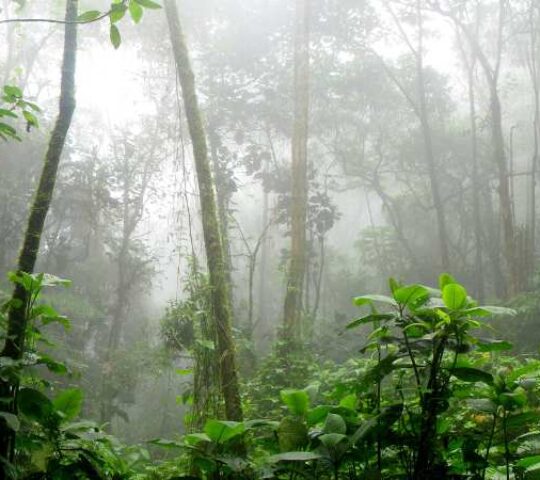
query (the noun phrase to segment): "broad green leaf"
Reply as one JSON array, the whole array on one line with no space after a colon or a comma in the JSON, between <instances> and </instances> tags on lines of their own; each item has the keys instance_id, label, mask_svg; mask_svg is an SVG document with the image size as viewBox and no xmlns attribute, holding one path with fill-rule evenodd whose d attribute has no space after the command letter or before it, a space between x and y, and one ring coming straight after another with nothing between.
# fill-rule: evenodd
<instances>
[{"instance_id":1,"label":"broad green leaf","mask_svg":"<svg viewBox=\"0 0 540 480\"><path fill-rule=\"evenodd\" d=\"M446 286L450 284L455 284L457 283L453 276L447 273L444 273L439 276L439 287L442 292Z\"/></svg>"},{"instance_id":2,"label":"broad green leaf","mask_svg":"<svg viewBox=\"0 0 540 480\"><path fill-rule=\"evenodd\" d=\"M478 344L478 351L482 352L505 351L512 350L513 345L509 342L502 340L490 339L486 338L484 339L479 339Z\"/></svg>"},{"instance_id":3,"label":"broad green leaf","mask_svg":"<svg viewBox=\"0 0 540 480\"><path fill-rule=\"evenodd\" d=\"M71 286L71 281L67 279L64 279L48 273L44 273L39 275L41 275L41 279L40 284L43 286L47 286L51 287L60 286L67 287Z\"/></svg>"},{"instance_id":4,"label":"broad green leaf","mask_svg":"<svg viewBox=\"0 0 540 480\"><path fill-rule=\"evenodd\" d=\"M460 380L471 383L480 382L490 385L494 384L493 383L493 376L489 373L479 369L470 367L456 367L450 370L453 375Z\"/></svg>"},{"instance_id":5,"label":"broad green leaf","mask_svg":"<svg viewBox=\"0 0 540 480\"><path fill-rule=\"evenodd\" d=\"M367 323L378 322L382 322L394 319L396 315L392 314L371 314L357 319L349 323L346 327L347 329L351 329Z\"/></svg>"},{"instance_id":6,"label":"broad green leaf","mask_svg":"<svg viewBox=\"0 0 540 480\"><path fill-rule=\"evenodd\" d=\"M211 419L206 422L204 427L204 431L212 441L219 444L224 443L244 433L246 428L242 422L238 422L219 420Z\"/></svg>"},{"instance_id":7,"label":"broad green leaf","mask_svg":"<svg viewBox=\"0 0 540 480\"><path fill-rule=\"evenodd\" d=\"M308 444L308 431L304 422L298 417L287 416L282 418L277 429L278 440L279 446L281 451L290 451L302 449Z\"/></svg>"},{"instance_id":8,"label":"broad green leaf","mask_svg":"<svg viewBox=\"0 0 540 480\"><path fill-rule=\"evenodd\" d=\"M308 425L312 426L323 421L325 419L332 407L328 405L320 405L310 410L307 416L306 421Z\"/></svg>"},{"instance_id":9,"label":"broad green leaf","mask_svg":"<svg viewBox=\"0 0 540 480\"><path fill-rule=\"evenodd\" d=\"M283 461L300 462L312 461L321 458L321 455L313 452L296 451L292 451L274 455L268 458L271 463L275 463Z\"/></svg>"},{"instance_id":10,"label":"broad green leaf","mask_svg":"<svg viewBox=\"0 0 540 480\"><path fill-rule=\"evenodd\" d=\"M339 403L339 405L346 408L354 411L356 409L358 402L358 398L356 394L349 394L341 399Z\"/></svg>"},{"instance_id":11,"label":"broad green leaf","mask_svg":"<svg viewBox=\"0 0 540 480\"><path fill-rule=\"evenodd\" d=\"M497 306L479 306L463 310L463 314L464 313L474 316L482 317L495 315L508 316L514 316L518 313L515 310L508 308Z\"/></svg>"},{"instance_id":12,"label":"broad green leaf","mask_svg":"<svg viewBox=\"0 0 540 480\"><path fill-rule=\"evenodd\" d=\"M172 440L166 439L158 438L149 441L146 443L153 445L164 448L181 448L184 446L180 443Z\"/></svg>"},{"instance_id":13,"label":"broad green leaf","mask_svg":"<svg viewBox=\"0 0 540 480\"><path fill-rule=\"evenodd\" d=\"M320 440L320 441L326 448L331 449L335 448L339 444L345 440L347 440L347 436L343 434L339 433L326 433L317 438Z\"/></svg>"},{"instance_id":14,"label":"broad green leaf","mask_svg":"<svg viewBox=\"0 0 540 480\"><path fill-rule=\"evenodd\" d=\"M182 438L185 443L189 445L195 445L201 442L208 442L208 443L212 442L212 439L205 433L193 433L185 435Z\"/></svg>"},{"instance_id":15,"label":"broad green leaf","mask_svg":"<svg viewBox=\"0 0 540 480\"><path fill-rule=\"evenodd\" d=\"M397 305L396 301L390 297L383 295L365 295L363 296L355 297L353 301L356 306L360 306L367 305L374 303L382 303L390 305L396 307Z\"/></svg>"},{"instance_id":16,"label":"broad green leaf","mask_svg":"<svg viewBox=\"0 0 540 480\"><path fill-rule=\"evenodd\" d=\"M44 425L48 423L55 410L53 405L49 398L39 391L31 388L23 388L18 392L17 399L17 405L19 410L24 416L41 424Z\"/></svg>"},{"instance_id":17,"label":"broad green leaf","mask_svg":"<svg viewBox=\"0 0 540 480\"><path fill-rule=\"evenodd\" d=\"M451 310L458 310L462 308L466 305L467 301L467 293L464 287L456 283L450 283L445 286L442 292L442 297L445 305Z\"/></svg>"},{"instance_id":18,"label":"broad green leaf","mask_svg":"<svg viewBox=\"0 0 540 480\"><path fill-rule=\"evenodd\" d=\"M424 302L429 298L429 292L424 286L420 285L408 285L400 288L396 290L393 294L396 301L400 304L411 307Z\"/></svg>"},{"instance_id":19,"label":"broad green leaf","mask_svg":"<svg viewBox=\"0 0 540 480\"><path fill-rule=\"evenodd\" d=\"M345 434L347 429L346 424L344 420L340 415L329 413L325 421L323 428L323 433L330 433Z\"/></svg>"},{"instance_id":20,"label":"broad green leaf","mask_svg":"<svg viewBox=\"0 0 540 480\"><path fill-rule=\"evenodd\" d=\"M75 419L81 411L83 400L83 393L80 389L74 388L72 389L67 389L63 391L58 395L57 395L53 401L53 405L56 411L61 413L62 416L65 421L70 421Z\"/></svg>"},{"instance_id":21,"label":"broad green leaf","mask_svg":"<svg viewBox=\"0 0 540 480\"><path fill-rule=\"evenodd\" d=\"M287 389L281 391L280 394L282 400L289 409L292 414L297 415L305 415L308 411L310 401L309 396L307 392L303 390L297 390Z\"/></svg>"}]
</instances>

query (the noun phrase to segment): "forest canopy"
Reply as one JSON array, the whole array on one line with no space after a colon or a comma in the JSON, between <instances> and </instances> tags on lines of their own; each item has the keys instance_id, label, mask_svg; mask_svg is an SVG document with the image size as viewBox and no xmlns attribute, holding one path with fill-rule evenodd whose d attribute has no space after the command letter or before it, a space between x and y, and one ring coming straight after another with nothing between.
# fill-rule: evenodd
<instances>
[{"instance_id":1,"label":"forest canopy","mask_svg":"<svg viewBox=\"0 0 540 480\"><path fill-rule=\"evenodd\" d=\"M0 259L0 479L205 480L230 479L409 480L533 480L540 477L540 271L536 197L540 146L540 2L534 0L56 0L0 0Z\"/></svg>"}]
</instances>

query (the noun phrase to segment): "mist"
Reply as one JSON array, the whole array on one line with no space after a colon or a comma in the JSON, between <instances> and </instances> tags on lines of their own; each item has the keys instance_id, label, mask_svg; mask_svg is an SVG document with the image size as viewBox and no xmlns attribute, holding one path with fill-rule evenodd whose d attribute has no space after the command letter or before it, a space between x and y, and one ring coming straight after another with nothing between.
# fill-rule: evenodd
<instances>
[{"instance_id":1,"label":"mist","mask_svg":"<svg viewBox=\"0 0 540 480\"><path fill-rule=\"evenodd\" d=\"M0 477L12 479L407 479L535 479L540 467L538 439L540 394L539 259L537 187L540 146L540 4L535 0L94 0L0 0Z\"/></svg>"}]
</instances>

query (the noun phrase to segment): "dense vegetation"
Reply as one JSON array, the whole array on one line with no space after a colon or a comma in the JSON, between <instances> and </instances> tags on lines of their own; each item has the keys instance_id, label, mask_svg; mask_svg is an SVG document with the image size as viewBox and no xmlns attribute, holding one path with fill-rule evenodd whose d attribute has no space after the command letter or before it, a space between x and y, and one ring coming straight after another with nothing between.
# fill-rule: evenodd
<instances>
[{"instance_id":1,"label":"dense vegetation","mask_svg":"<svg viewBox=\"0 0 540 480\"><path fill-rule=\"evenodd\" d=\"M0 91L0 479L276 479L533 480L540 477L540 328L536 189L540 148L540 4L535 0L219 0L66 0L51 2L4 0L0 6Z\"/></svg>"}]
</instances>

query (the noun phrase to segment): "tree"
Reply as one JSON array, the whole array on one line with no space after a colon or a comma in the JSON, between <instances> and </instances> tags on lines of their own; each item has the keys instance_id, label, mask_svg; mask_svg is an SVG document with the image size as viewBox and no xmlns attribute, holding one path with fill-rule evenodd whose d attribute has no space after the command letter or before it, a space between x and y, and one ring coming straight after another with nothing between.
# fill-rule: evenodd
<instances>
[{"instance_id":1,"label":"tree","mask_svg":"<svg viewBox=\"0 0 540 480\"><path fill-rule=\"evenodd\" d=\"M220 375L221 389L225 404L226 419L238 421L243 419L235 355L235 349L231 331L232 313L228 291L230 287L226 281L226 268L217 210L213 179L211 174L206 135L198 103L195 85L195 79L183 33L175 0L164 0L165 8L178 76L182 90L184 105L191 139L199 189L203 232L210 285L212 289L212 303L220 365Z\"/></svg>"},{"instance_id":2,"label":"tree","mask_svg":"<svg viewBox=\"0 0 540 480\"><path fill-rule=\"evenodd\" d=\"M499 82L504 44L504 33L507 21L508 5L508 0L497 0L497 21L494 58L490 60L477 35L472 31L468 22L464 19L466 7L460 6L441 7L440 3L435 0L429 0L429 5L437 12L451 19L465 38L483 70L490 96L490 110L492 150L493 159L497 168L498 178L498 184L499 210L504 242L504 256L507 272L507 296L517 293L520 282L520 274L516 254L516 238L513 213L513 203L511 193L503 128L502 109L499 91ZM480 21L477 14L476 23Z\"/></svg>"},{"instance_id":3,"label":"tree","mask_svg":"<svg viewBox=\"0 0 540 480\"><path fill-rule=\"evenodd\" d=\"M58 168L67 135L75 108L75 77L77 42L77 24L72 22L77 19L78 0L67 0L65 19L66 19L59 105L59 113L49 143L38 187L31 208L22 248L19 257L17 268L18 272L33 273L36 261L43 229L54 191ZM17 284L12 295L8 319L7 335L2 355L17 361L21 359L25 348L25 338L27 325L26 310L29 300L27 291L22 285ZM19 385L18 379L13 381L1 380L0 385L0 397L4 400L1 407L10 413L16 411L16 399ZM0 458L13 459L15 436L5 431L0 434Z\"/></svg>"},{"instance_id":4,"label":"tree","mask_svg":"<svg viewBox=\"0 0 540 480\"><path fill-rule=\"evenodd\" d=\"M301 336L301 322L303 289L306 266L306 232L307 210L307 153L309 110L309 48L310 0L296 0L296 23L294 41L294 112L292 146L291 187L290 213L291 221L291 243L290 258L284 307L283 336L297 342Z\"/></svg>"}]
</instances>

